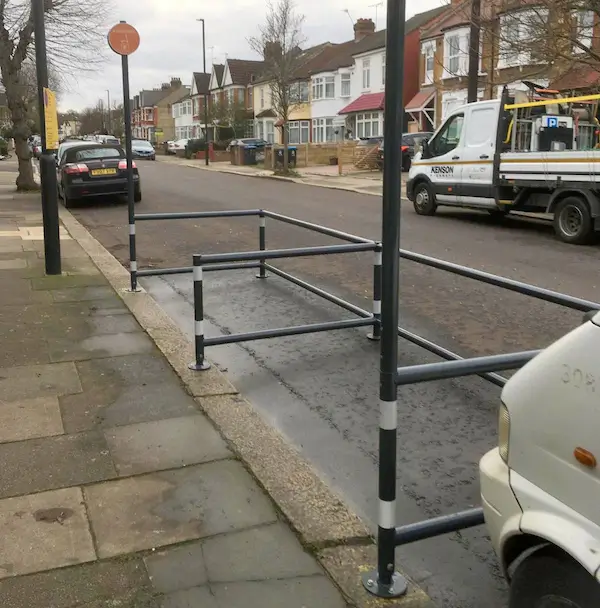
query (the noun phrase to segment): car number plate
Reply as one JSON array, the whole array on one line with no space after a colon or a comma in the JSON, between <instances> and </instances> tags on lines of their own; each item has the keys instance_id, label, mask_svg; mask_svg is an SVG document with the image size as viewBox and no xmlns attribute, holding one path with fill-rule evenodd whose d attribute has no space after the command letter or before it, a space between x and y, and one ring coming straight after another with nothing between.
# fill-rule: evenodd
<instances>
[{"instance_id":1,"label":"car number plate","mask_svg":"<svg viewBox=\"0 0 600 608\"><path fill-rule=\"evenodd\" d=\"M91 175L93 176L106 175L113 175L117 173L116 169L112 168L107 168L103 169L96 169L91 171Z\"/></svg>"}]
</instances>

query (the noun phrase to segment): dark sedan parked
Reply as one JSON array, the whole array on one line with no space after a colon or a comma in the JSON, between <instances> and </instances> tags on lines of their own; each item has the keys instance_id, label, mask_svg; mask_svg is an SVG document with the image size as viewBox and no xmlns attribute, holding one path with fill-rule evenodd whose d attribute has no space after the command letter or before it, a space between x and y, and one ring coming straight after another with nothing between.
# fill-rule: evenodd
<instances>
[{"instance_id":1,"label":"dark sedan parked","mask_svg":"<svg viewBox=\"0 0 600 608\"><path fill-rule=\"evenodd\" d=\"M402 155L402 170L407 173L410 170L412 159L418 150L423 140L429 140L433 134L432 132L419 132L415 133L407 133L403 134L401 147ZM384 152L383 141L379 148L378 157L378 165L380 170L383 170Z\"/></svg>"},{"instance_id":2,"label":"dark sedan parked","mask_svg":"<svg viewBox=\"0 0 600 608\"><path fill-rule=\"evenodd\" d=\"M69 208L75 200L84 198L102 196L127 196L127 166L124 149L119 145L87 143L79 145L74 145L67 148L58 160L57 170L58 188L59 195L63 200L65 207ZM134 178L134 202L140 202L142 197L140 178L135 162L133 166Z\"/></svg>"}]
</instances>

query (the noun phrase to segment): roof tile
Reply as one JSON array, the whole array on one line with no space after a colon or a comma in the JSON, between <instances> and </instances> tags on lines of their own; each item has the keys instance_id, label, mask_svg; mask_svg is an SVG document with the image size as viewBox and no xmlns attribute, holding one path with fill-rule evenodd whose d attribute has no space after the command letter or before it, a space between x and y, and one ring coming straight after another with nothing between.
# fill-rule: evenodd
<instances>
[{"instance_id":1,"label":"roof tile","mask_svg":"<svg viewBox=\"0 0 600 608\"><path fill-rule=\"evenodd\" d=\"M363 94L340 111L339 114L346 114L358 112L384 110L384 101L385 93L379 93Z\"/></svg>"}]
</instances>

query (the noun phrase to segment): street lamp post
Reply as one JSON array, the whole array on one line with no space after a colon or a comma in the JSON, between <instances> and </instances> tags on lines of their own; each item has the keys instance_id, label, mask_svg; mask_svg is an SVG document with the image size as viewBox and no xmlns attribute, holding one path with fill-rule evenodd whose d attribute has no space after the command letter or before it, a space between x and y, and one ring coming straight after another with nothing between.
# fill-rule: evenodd
<instances>
[{"instance_id":1,"label":"street lamp post","mask_svg":"<svg viewBox=\"0 0 600 608\"><path fill-rule=\"evenodd\" d=\"M208 91L205 91L203 96L204 100L204 113L205 135L205 163L207 167L209 164L209 143L210 139L208 123ZM206 46L205 23L205 18L200 18L196 20L202 23L202 36L203 58L203 74L206 74Z\"/></svg>"},{"instance_id":2,"label":"street lamp post","mask_svg":"<svg viewBox=\"0 0 600 608\"><path fill-rule=\"evenodd\" d=\"M108 103L107 112L107 126L109 134L112 134L111 115L110 96L110 92L107 88L106 92L107 94L107 105Z\"/></svg>"}]
</instances>

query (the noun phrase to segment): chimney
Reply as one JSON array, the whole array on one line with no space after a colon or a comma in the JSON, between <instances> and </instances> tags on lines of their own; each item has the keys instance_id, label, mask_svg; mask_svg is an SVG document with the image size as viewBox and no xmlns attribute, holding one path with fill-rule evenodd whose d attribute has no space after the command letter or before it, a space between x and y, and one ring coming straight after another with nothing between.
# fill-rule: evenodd
<instances>
[{"instance_id":1,"label":"chimney","mask_svg":"<svg viewBox=\"0 0 600 608\"><path fill-rule=\"evenodd\" d=\"M178 77L172 77L170 83L171 88L180 88L182 85L181 79Z\"/></svg>"},{"instance_id":2,"label":"chimney","mask_svg":"<svg viewBox=\"0 0 600 608\"><path fill-rule=\"evenodd\" d=\"M170 87L169 83L162 83L161 86L161 90L163 90L164 91L169 89Z\"/></svg>"},{"instance_id":3,"label":"chimney","mask_svg":"<svg viewBox=\"0 0 600 608\"><path fill-rule=\"evenodd\" d=\"M358 19L354 26L355 40L357 42L361 40L367 36L373 34L375 31L375 24L372 19L366 19L362 18Z\"/></svg>"}]
</instances>

